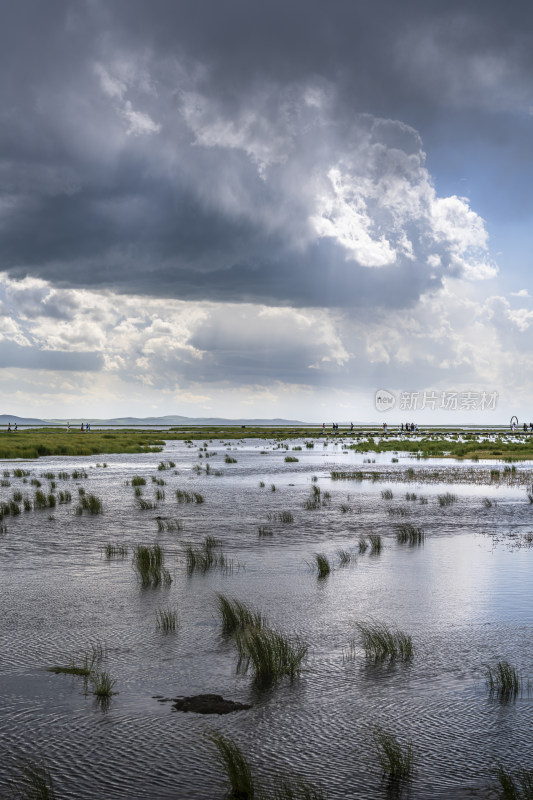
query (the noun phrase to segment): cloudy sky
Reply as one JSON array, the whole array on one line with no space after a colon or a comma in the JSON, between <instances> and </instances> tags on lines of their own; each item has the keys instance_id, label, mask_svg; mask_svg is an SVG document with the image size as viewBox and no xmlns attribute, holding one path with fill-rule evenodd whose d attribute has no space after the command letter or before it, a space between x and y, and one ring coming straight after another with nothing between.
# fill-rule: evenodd
<instances>
[{"instance_id":1,"label":"cloudy sky","mask_svg":"<svg viewBox=\"0 0 533 800\"><path fill-rule=\"evenodd\" d=\"M457 422L507 422L511 414L533 419L533 291L530 287L533 198L533 8L532 4L425 0L267 0L46 0L20 0L5 5L0 35L4 69L0 73L0 412L45 417L183 414L187 416L285 417L311 421L409 419ZM377 389L388 389L396 396L396 408L385 415L374 407Z\"/></svg>"}]
</instances>

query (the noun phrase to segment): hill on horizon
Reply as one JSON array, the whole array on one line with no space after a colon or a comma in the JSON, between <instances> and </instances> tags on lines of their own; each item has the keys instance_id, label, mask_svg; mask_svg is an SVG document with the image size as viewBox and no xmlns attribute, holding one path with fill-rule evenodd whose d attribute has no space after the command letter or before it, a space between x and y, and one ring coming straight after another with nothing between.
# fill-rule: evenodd
<instances>
[{"instance_id":1,"label":"hill on horizon","mask_svg":"<svg viewBox=\"0 0 533 800\"><path fill-rule=\"evenodd\" d=\"M222 425L232 426L237 425L259 426L264 425L304 425L309 424L296 420L288 420L280 418L266 419L231 419L214 417L210 418L194 418L178 415L167 415L159 417L147 417L143 418L133 417L122 417L106 419L100 419L88 417L84 417L65 419L45 419L22 417L16 415L0 414L0 426L15 422L19 425L64 426L70 421L71 426L87 422L93 425L112 425L137 426L142 425L159 426Z\"/></svg>"}]
</instances>

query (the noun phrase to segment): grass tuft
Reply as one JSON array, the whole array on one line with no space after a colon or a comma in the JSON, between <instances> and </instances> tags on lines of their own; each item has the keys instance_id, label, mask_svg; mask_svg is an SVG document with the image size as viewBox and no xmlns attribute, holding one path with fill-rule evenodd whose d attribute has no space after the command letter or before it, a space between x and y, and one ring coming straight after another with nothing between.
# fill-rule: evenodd
<instances>
[{"instance_id":1,"label":"grass tuft","mask_svg":"<svg viewBox=\"0 0 533 800\"><path fill-rule=\"evenodd\" d=\"M411 636L402 632L397 629L388 627L385 623L371 622L369 623L357 623L362 645L367 658L375 661L394 660L410 661L413 656L413 648Z\"/></svg>"},{"instance_id":2,"label":"grass tuft","mask_svg":"<svg viewBox=\"0 0 533 800\"><path fill-rule=\"evenodd\" d=\"M177 626L179 626L178 612L174 609L166 609L158 608L155 613L156 617L156 628L166 633L175 632Z\"/></svg>"},{"instance_id":3,"label":"grass tuft","mask_svg":"<svg viewBox=\"0 0 533 800\"><path fill-rule=\"evenodd\" d=\"M409 544L410 546L414 546L423 544L425 539L425 534L422 528L416 527L409 523L403 523L396 526L398 543L403 544Z\"/></svg>"},{"instance_id":4,"label":"grass tuft","mask_svg":"<svg viewBox=\"0 0 533 800\"><path fill-rule=\"evenodd\" d=\"M245 674L251 667L256 685L266 686L283 677L288 677L292 680L300 674L303 662L308 652L308 645L299 639L290 639L277 631L266 628L250 628L236 634L236 640L239 657L237 671Z\"/></svg>"},{"instance_id":5,"label":"grass tuft","mask_svg":"<svg viewBox=\"0 0 533 800\"><path fill-rule=\"evenodd\" d=\"M234 598L230 598L218 592L217 599L218 609L222 623L222 629L224 633L229 634L248 628L260 628L264 626L265 622L264 617L258 612L251 609L242 602Z\"/></svg>"},{"instance_id":6,"label":"grass tuft","mask_svg":"<svg viewBox=\"0 0 533 800\"><path fill-rule=\"evenodd\" d=\"M160 585L168 586L172 581L170 574L163 564L164 560L164 554L162 549L157 543L151 547L138 545L135 549L132 562L143 587L156 587Z\"/></svg>"},{"instance_id":7,"label":"grass tuft","mask_svg":"<svg viewBox=\"0 0 533 800\"><path fill-rule=\"evenodd\" d=\"M447 493L438 496L438 502L441 507L447 506L456 503L458 498L455 494L449 492L445 492Z\"/></svg>"},{"instance_id":8,"label":"grass tuft","mask_svg":"<svg viewBox=\"0 0 533 800\"><path fill-rule=\"evenodd\" d=\"M253 800L257 797L255 783L249 763L236 743L218 732L210 732L207 737L215 747L217 752L217 759L225 774L229 787L227 797L231 800Z\"/></svg>"},{"instance_id":9,"label":"grass tuft","mask_svg":"<svg viewBox=\"0 0 533 800\"><path fill-rule=\"evenodd\" d=\"M381 553L382 547L382 538L380 534L368 534L368 539L370 543L370 555L376 555Z\"/></svg>"},{"instance_id":10,"label":"grass tuft","mask_svg":"<svg viewBox=\"0 0 533 800\"><path fill-rule=\"evenodd\" d=\"M508 771L500 764L497 768L496 773L500 792L499 796L500 800L533 800L533 770L520 770L514 775Z\"/></svg>"},{"instance_id":11,"label":"grass tuft","mask_svg":"<svg viewBox=\"0 0 533 800\"><path fill-rule=\"evenodd\" d=\"M224 570L231 570L232 564L220 549L221 541L211 536L207 536L199 547L194 548L192 544L187 544L185 552L186 566L189 576L195 572L205 573L214 568L220 568Z\"/></svg>"},{"instance_id":12,"label":"grass tuft","mask_svg":"<svg viewBox=\"0 0 533 800\"><path fill-rule=\"evenodd\" d=\"M519 691L522 685L522 680L517 670L504 660L499 662L494 666L487 665L485 674L487 686L491 695L495 695L501 700L507 700L515 698Z\"/></svg>"},{"instance_id":13,"label":"grass tuft","mask_svg":"<svg viewBox=\"0 0 533 800\"><path fill-rule=\"evenodd\" d=\"M395 736L379 727L376 727L374 731L374 742L377 757L383 773L383 777L394 783L402 782L410 779L414 772L414 754L412 742L408 741L406 745L402 746Z\"/></svg>"},{"instance_id":14,"label":"grass tuft","mask_svg":"<svg viewBox=\"0 0 533 800\"><path fill-rule=\"evenodd\" d=\"M43 759L35 760L24 758L20 759L15 759L9 778L11 791L9 797L13 800L56 800L56 795L51 774Z\"/></svg>"},{"instance_id":15,"label":"grass tuft","mask_svg":"<svg viewBox=\"0 0 533 800\"><path fill-rule=\"evenodd\" d=\"M329 575L331 571L331 566L329 561L326 555L321 553L314 553L313 567L317 571L319 579L323 579Z\"/></svg>"}]
</instances>

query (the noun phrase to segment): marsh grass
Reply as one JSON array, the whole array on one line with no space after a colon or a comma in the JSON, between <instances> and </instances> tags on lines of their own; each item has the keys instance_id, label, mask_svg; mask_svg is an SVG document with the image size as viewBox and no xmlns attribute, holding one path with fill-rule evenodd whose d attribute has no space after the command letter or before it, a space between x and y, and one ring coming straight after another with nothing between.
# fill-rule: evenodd
<instances>
[{"instance_id":1,"label":"marsh grass","mask_svg":"<svg viewBox=\"0 0 533 800\"><path fill-rule=\"evenodd\" d=\"M483 506L488 509L493 507L494 504L495 506L495 501L491 500L491 499L487 497L483 499Z\"/></svg>"},{"instance_id":2,"label":"marsh grass","mask_svg":"<svg viewBox=\"0 0 533 800\"><path fill-rule=\"evenodd\" d=\"M169 571L164 566L164 553L162 548L158 544L154 544L152 547L139 545L135 549L132 562L135 570L140 580L143 587L156 587L160 585L168 586L172 581Z\"/></svg>"},{"instance_id":3,"label":"marsh grass","mask_svg":"<svg viewBox=\"0 0 533 800\"><path fill-rule=\"evenodd\" d=\"M393 783L404 782L412 778L414 771L414 752L412 743L410 740L403 746L394 735L378 726L373 730L373 740L377 758L382 770L383 778Z\"/></svg>"},{"instance_id":4,"label":"marsh grass","mask_svg":"<svg viewBox=\"0 0 533 800\"><path fill-rule=\"evenodd\" d=\"M487 665L485 669L486 684L491 696L496 696L503 701L515 698L522 687L523 682L517 670L504 660L496 663L494 666Z\"/></svg>"},{"instance_id":5,"label":"marsh grass","mask_svg":"<svg viewBox=\"0 0 533 800\"><path fill-rule=\"evenodd\" d=\"M407 492L405 496L405 499L408 501L416 501L417 499L417 494L413 492Z\"/></svg>"},{"instance_id":6,"label":"marsh grass","mask_svg":"<svg viewBox=\"0 0 533 800\"><path fill-rule=\"evenodd\" d=\"M294 522L294 517L291 511L290 511L284 510L286 511L281 511L279 514L279 521L284 524L289 524Z\"/></svg>"},{"instance_id":7,"label":"marsh grass","mask_svg":"<svg viewBox=\"0 0 533 800\"><path fill-rule=\"evenodd\" d=\"M179 625L178 613L177 609L169 609L157 608L155 613L156 619L156 628L166 633L174 632Z\"/></svg>"},{"instance_id":8,"label":"marsh grass","mask_svg":"<svg viewBox=\"0 0 533 800\"><path fill-rule=\"evenodd\" d=\"M283 677L288 677L292 681L300 674L303 662L308 652L308 645L299 639L290 639L277 631L267 628L249 628L236 634L236 641L238 652L237 672L246 673L251 669L253 673L254 681L258 686L266 686Z\"/></svg>"},{"instance_id":9,"label":"marsh grass","mask_svg":"<svg viewBox=\"0 0 533 800\"><path fill-rule=\"evenodd\" d=\"M232 464L237 463L237 459L228 455L226 455L225 458L225 463L228 464Z\"/></svg>"},{"instance_id":10,"label":"marsh grass","mask_svg":"<svg viewBox=\"0 0 533 800\"><path fill-rule=\"evenodd\" d=\"M356 624L365 653L366 657L374 661L394 660L409 661L413 656L412 637L395 628L389 627L385 623L374 622L364 623L360 622Z\"/></svg>"},{"instance_id":11,"label":"marsh grass","mask_svg":"<svg viewBox=\"0 0 533 800\"><path fill-rule=\"evenodd\" d=\"M500 800L533 800L533 770L519 770L514 774L508 771L500 764L496 770L496 776L500 793L499 796Z\"/></svg>"},{"instance_id":12,"label":"marsh grass","mask_svg":"<svg viewBox=\"0 0 533 800\"><path fill-rule=\"evenodd\" d=\"M57 796L54 789L52 776L43 759L36 760L25 758L15 758L12 766L8 770L8 777L10 788L10 794L5 796L6 800L41 800L56 800Z\"/></svg>"},{"instance_id":13,"label":"marsh grass","mask_svg":"<svg viewBox=\"0 0 533 800\"><path fill-rule=\"evenodd\" d=\"M376 555L381 553L382 549L382 538L380 534L368 534L368 539L370 543L370 555Z\"/></svg>"},{"instance_id":14,"label":"marsh grass","mask_svg":"<svg viewBox=\"0 0 533 800\"><path fill-rule=\"evenodd\" d=\"M288 463L294 463L299 462L299 458L287 455L286 454L284 461Z\"/></svg>"},{"instance_id":15,"label":"marsh grass","mask_svg":"<svg viewBox=\"0 0 533 800\"><path fill-rule=\"evenodd\" d=\"M106 558L110 560L116 558L123 558L127 556L128 552L128 548L126 545L122 545L107 543L104 547L104 554Z\"/></svg>"},{"instance_id":16,"label":"marsh grass","mask_svg":"<svg viewBox=\"0 0 533 800\"><path fill-rule=\"evenodd\" d=\"M228 784L228 790L227 797L231 800L253 800L257 798L255 782L250 765L237 744L220 733L215 731L207 733L207 737L216 749L217 760L225 774Z\"/></svg>"},{"instance_id":17,"label":"marsh grass","mask_svg":"<svg viewBox=\"0 0 533 800\"><path fill-rule=\"evenodd\" d=\"M70 491L66 490L60 490L57 495L57 502L60 504L67 504L71 502L72 500L72 496Z\"/></svg>"},{"instance_id":18,"label":"marsh grass","mask_svg":"<svg viewBox=\"0 0 533 800\"><path fill-rule=\"evenodd\" d=\"M328 576L331 572L331 565L326 555L322 553L315 553L313 557L312 566L317 573L319 579L322 579Z\"/></svg>"},{"instance_id":19,"label":"marsh grass","mask_svg":"<svg viewBox=\"0 0 533 800\"><path fill-rule=\"evenodd\" d=\"M447 493L438 496L438 502L441 507L447 506L456 503L458 498L455 494L449 492L445 492Z\"/></svg>"},{"instance_id":20,"label":"marsh grass","mask_svg":"<svg viewBox=\"0 0 533 800\"><path fill-rule=\"evenodd\" d=\"M76 510L79 515L84 511L86 511L92 515L96 515L102 513L103 509L103 505L100 498L93 494L84 494L80 496L79 504Z\"/></svg>"},{"instance_id":21,"label":"marsh grass","mask_svg":"<svg viewBox=\"0 0 533 800\"><path fill-rule=\"evenodd\" d=\"M190 492L178 489L176 492L176 496L178 503L195 503L200 504L204 502L204 496L197 492Z\"/></svg>"},{"instance_id":22,"label":"marsh grass","mask_svg":"<svg viewBox=\"0 0 533 800\"><path fill-rule=\"evenodd\" d=\"M339 560L339 567L347 566L352 563L356 561L355 555L346 550L342 549L337 549L337 556Z\"/></svg>"},{"instance_id":23,"label":"marsh grass","mask_svg":"<svg viewBox=\"0 0 533 800\"><path fill-rule=\"evenodd\" d=\"M365 553L369 546L367 541L364 536L360 536L359 538L358 545L359 553L363 554L364 553Z\"/></svg>"},{"instance_id":24,"label":"marsh grass","mask_svg":"<svg viewBox=\"0 0 533 800\"><path fill-rule=\"evenodd\" d=\"M146 499L141 497L136 497L136 503L137 507L141 510L152 510L157 507L157 504L152 501Z\"/></svg>"},{"instance_id":25,"label":"marsh grass","mask_svg":"<svg viewBox=\"0 0 533 800\"><path fill-rule=\"evenodd\" d=\"M134 476L131 480L131 485L134 487L138 487L145 486L146 484L146 480L144 477L140 476Z\"/></svg>"},{"instance_id":26,"label":"marsh grass","mask_svg":"<svg viewBox=\"0 0 533 800\"><path fill-rule=\"evenodd\" d=\"M207 536L199 547L194 547L191 543L187 545L185 551L186 567L189 575L195 572L205 573L212 569L219 568L225 570L231 570L233 565L221 551L221 541L211 536Z\"/></svg>"},{"instance_id":27,"label":"marsh grass","mask_svg":"<svg viewBox=\"0 0 533 800\"><path fill-rule=\"evenodd\" d=\"M425 539L425 534L423 529L419 527L416 527L409 523L403 523L396 526L397 534L396 534L398 543L403 544L407 544L411 546L422 545Z\"/></svg>"},{"instance_id":28,"label":"marsh grass","mask_svg":"<svg viewBox=\"0 0 533 800\"><path fill-rule=\"evenodd\" d=\"M273 531L271 528L264 526L260 526L258 529L258 533L259 537L269 537L273 536Z\"/></svg>"},{"instance_id":29,"label":"marsh grass","mask_svg":"<svg viewBox=\"0 0 533 800\"><path fill-rule=\"evenodd\" d=\"M161 532L165 531L169 532L178 531L182 531L184 526L182 520L175 518L167 518L157 517L156 519L158 530Z\"/></svg>"},{"instance_id":30,"label":"marsh grass","mask_svg":"<svg viewBox=\"0 0 533 800\"><path fill-rule=\"evenodd\" d=\"M261 613L252 609L242 602L234 598L230 598L220 593L216 595L218 611L221 619L223 633L228 634L232 634L236 631L248 628L262 628L265 624L265 619Z\"/></svg>"},{"instance_id":31,"label":"marsh grass","mask_svg":"<svg viewBox=\"0 0 533 800\"><path fill-rule=\"evenodd\" d=\"M118 694L112 690L117 681L110 678L109 672L103 671L102 672L92 673L90 679L92 686L92 692L99 700L106 701L110 699L112 695Z\"/></svg>"},{"instance_id":32,"label":"marsh grass","mask_svg":"<svg viewBox=\"0 0 533 800\"><path fill-rule=\"evenodd\" d=\"M47 671L57 674L65 674L89 678L93 672L96 665L100 663L105 656L106 650L104 645L99 642L92 645L90 651L86 650L82 657L78 662L71 658L70 664L66 666L55 666L47 669Z\"/></svg>"},{"instance_id":33,"label":"marsh grass","mask_svg":"<svg viewBox=\"0 0 533 800\"><path fill-rule=\"evenodd\" d=\"M382 499L387 500L392 500L394 495L393 494L392 490L388 489L381 491L381 495Z\"/></svg>"}]
</instances>

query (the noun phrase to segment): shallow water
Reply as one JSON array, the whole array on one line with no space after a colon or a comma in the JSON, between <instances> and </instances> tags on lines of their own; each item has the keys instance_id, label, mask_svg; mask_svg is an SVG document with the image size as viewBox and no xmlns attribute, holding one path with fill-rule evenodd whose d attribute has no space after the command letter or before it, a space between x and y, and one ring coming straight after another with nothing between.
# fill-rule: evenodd
<instances>
[{"instance_id":1,"label":"shallow water","mask_svg":"<svg viewBox=\"0 0 533 800\"><path fill-rule=\"evenodd\" d=\"M23 465L35 478L48 471L87 469L87 480L56 480L58 489L70 489L73 503L5 518L7 533L0 535L0 690L4 701L0 724L0 793L7 786L6 767L13 753L41 754L50 767L59 798L223 798L224 782L205 732L218 729L238 742L267 786L277 772L292 769L328 790L330 798L381 798L386 795L372 742L373 727L378 724L416 746L417 772L409 795L416 800L467 796L467 787L486 787L496 761L510 768L531 767L533 696L526 692L507 705L487 696L483 666L505 658L533 679L531 581L533 550L523 536L533 530L533 511L523 487L505 484L443 484L330 480L330 470L358 468L373 455L344 452L340 443L292 452L268 442L246 441L208 444L215 457L198 459L198 447L170 441L163 454L108 456L82 459L48 458ZM309 655L302 678L257 694L248 675L236 674L235 646L222 636L213 597L221 590L264 611L273 625L310 643ZM416 654L411 664L371 665L358 645L353 660L344 658L359 621L371 618L393 624L412 635ZM83 678L48 673L45 668L79 658L97 640L107 645L103 666L116 681L116 694L105 711L84 690ZM255 703L251 710L218 717L179 713L153 698L218 692L227 698ZM142 590L130 562L134 545L160 542L173 578L172 586ZM234 570L187 576L183 554L185 542L199 543L207 534L219 537ZM320 581L308 565L315 551L325 552L335 563L337 548L352 549L357 560ZM139 511L129 482L134 475L144 475L143 497L152 499L157 487L150 477L164 478L166 497L155 510ZM391 454L380 454L371 469L472 468L471 464L403 459L391 466ZM426 531L425 546L413 549L396 543L396 524L410 521ZM155 611L159 607L178 606L181 626L174 635L156 631ZM103 499L104 512L95 516L75 514L79 485ZM373 532L385 537L381 555L358 554L358 537ZM315 484L332 499L315 511L303 507ZM16 488L31 497L35 487L10 476L10 486L1 488L1 499L9 499ZM107 561L102 548L109 542L128 545L129 556ZM203 493L204 504L177 504L176 488ZM158 533L157 515L182 520L183 531ZM437 495L452 491L458 500L440 507ZM278 514L285 509L293 513L294 523L281 524ZM160 459L175 461L176 469L157 471ZM195 474L194 464L224 474ZM272 537L258 537L262 524L274 530ZM300 458L298 463L284 463L286 453ZM238 460L236 464L224 463L226 451ZM381 498L385 488L392 488L393 500ZM417 494L416 501L404 499L406 492ZM497 501L489 509L483 498Z\"/></svg>"}]
</instances>

